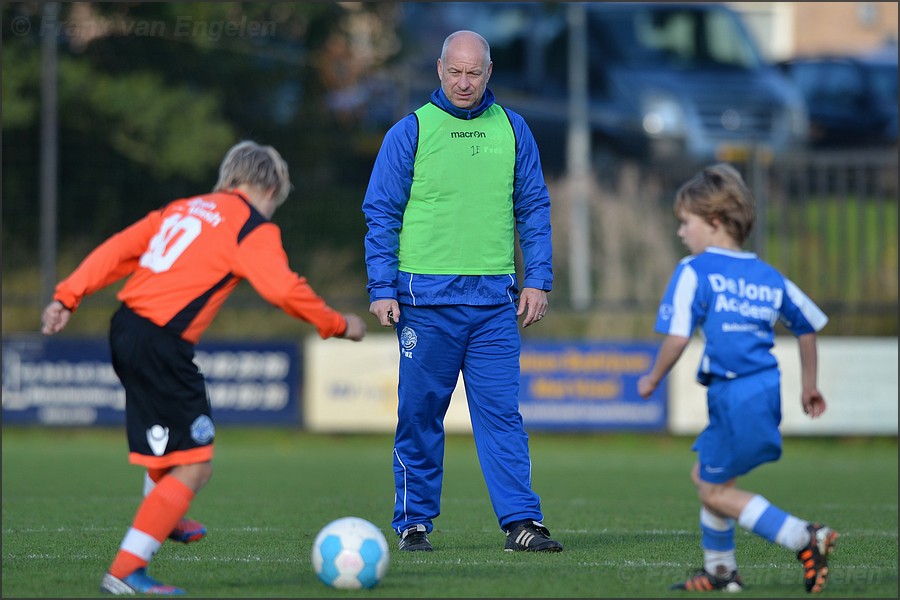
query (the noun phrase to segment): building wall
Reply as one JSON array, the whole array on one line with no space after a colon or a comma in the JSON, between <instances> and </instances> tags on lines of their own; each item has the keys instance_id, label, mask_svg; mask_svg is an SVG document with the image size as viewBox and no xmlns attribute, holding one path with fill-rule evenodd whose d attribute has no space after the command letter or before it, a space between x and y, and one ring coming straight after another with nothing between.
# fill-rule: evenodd
<instances>
[{"instance_id":1,"label":"building wall","mask_svg":"<svg viewBox=\"0 0 900 600\"><path fill-rule=\"evenodd\" d=\"M898 34L898 2L799 2L794 5L795 23L795 50L797 54L814 54L828 52L862 52L882 46L886 41L891 40L896 43Z\"/></svg>"},{"instance_id":2,"label":"building wall","mask_svg":"<svg viewBox=\"0 0 900 600\"><path fill-rule=\"evenodd\" d=\"M796 56L835 53L858 53L877 49L888 43L896 44L898 37L898 2L729 2L731 6L741 12L767 57L774 61L787 59Z\"/></svg>"}]
</instances>

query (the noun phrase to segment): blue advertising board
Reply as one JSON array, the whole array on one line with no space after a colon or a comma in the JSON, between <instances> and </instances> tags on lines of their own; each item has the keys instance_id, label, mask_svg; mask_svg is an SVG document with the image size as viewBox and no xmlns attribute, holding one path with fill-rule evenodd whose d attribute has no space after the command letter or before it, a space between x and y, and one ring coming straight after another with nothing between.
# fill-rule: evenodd
<instances>
[{"instance_id":1,"label":"blue advertising board","mask_svg":"<svg viewBox=\"0 0 900 600\"><path fill-rule=\"evenodd\" d=\"M658 344L634 342L544 342L529 341L523 344L520 362L521 366L520 408L527 429L562 430L619 430L664 431L667 425L667 389L664 383L647 401L637 394L637 379L651 369L658 348Z\"/></svg>"},{"instance_id":2,"label":"blue advertising board","mask_svg":"<svg viewBox=\"0 0 900 600\"><path fill-rule=\"evenodd\" d=\"M2 402L3 424L82 425L124 425L125 393L111 365L108 342L103 340L33 337L3 339ZM293 343L244 343L202 342L197 346L195 361L206 377L215 424L295 425L300 423L298 390L300 386L299 347Z\"/></svg>"}]
</instances>

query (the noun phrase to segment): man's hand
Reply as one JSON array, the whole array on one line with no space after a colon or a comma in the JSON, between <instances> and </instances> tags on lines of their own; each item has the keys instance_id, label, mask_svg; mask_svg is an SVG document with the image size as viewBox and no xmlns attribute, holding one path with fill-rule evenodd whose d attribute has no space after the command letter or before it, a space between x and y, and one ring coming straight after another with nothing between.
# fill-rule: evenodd
<instances>
[{"instance_id":1,"label":"man's hand","mask_svg":"<svg viewBox=\"0 0 900 600\"><path fill-rule=\"evenodd\" d=\"M72 313L58 301L52 301L44 310L42 316L42 333L45 335L52 335L62 330L68 323Z\"/></svg>"},{"instance_id":2,"label":"man's hand","mask_svg":"<svg viewBox=\"0 0 900 600\"><path fill-rule=\"evenodd\" d=\"M398 302L394 299L382 299L371 302L369 312L375 316L383 327L394 327L399 319L400 311Z\"/></svg>"},{"instance_id":3,"label":"man's hand","mask_svg":"<svg viewBox=\"0 0 900 600\"><path fill-rule=\"evenodd\" d=\"M522 288L517 311L517 316L525 315L523 322L523 327L527 327L543 318L548 310L548 299L546 291L533 288Z\"/></svg>"}]
</instances>

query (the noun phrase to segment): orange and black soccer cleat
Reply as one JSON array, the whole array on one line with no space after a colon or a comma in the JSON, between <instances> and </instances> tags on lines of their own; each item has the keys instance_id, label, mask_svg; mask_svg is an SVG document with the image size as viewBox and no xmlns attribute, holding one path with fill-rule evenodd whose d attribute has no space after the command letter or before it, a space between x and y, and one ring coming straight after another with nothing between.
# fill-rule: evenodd
<instances>
[{"instance_id":1,"label":"orange and black soccer cleat","mask_svg":"<svg viewBox=\"0 0 900 600\"><path fill-rule=\"evenodd\" d=\"M669 590L681 590L697 592L714 591L741 592L744 588L742 579L736 570L727 573L725 567L719 566L715 575L708 572L704 569L698 571L686 581L671 586Z\"/></svg>"},{"instance_id":2,"label":"orange and black soccer cleat","mask_svg":"<svg viewBox=\"0 0 900 600\"><path fill-rule=\"evenodd\" d=\"M828 558L833 549L839 534L828 527L818 524L810 524L808 528L810 539L809 544L798 552L797 557L804 567L804 572L806 591L810 593L817 593L822 591L826 584L829 573Z\"/></svg>"}]
</instances>

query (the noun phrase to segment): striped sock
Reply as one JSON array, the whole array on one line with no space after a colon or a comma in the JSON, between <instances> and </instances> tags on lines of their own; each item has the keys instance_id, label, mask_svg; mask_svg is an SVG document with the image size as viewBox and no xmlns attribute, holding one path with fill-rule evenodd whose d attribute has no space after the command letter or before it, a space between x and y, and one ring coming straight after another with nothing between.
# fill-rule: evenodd
<instances>
[{"instance_id":1,"label":"striped sock","mask_svg":"<svg viewBox=\"0 0 900 600\"><path fill-rule=\"evenodd\" d=\"M762 537L770 542L775 543L779 532L789 515L781 509L771 504L763 496L757 495L751 499L740 513L738 521L741 527Z\"/></svg>"},{"instance_id":2,"label":"striped sock","mask_svg":"<svg viewBox=\"0 0 900 600\"><path fill-rule=\"evenodd\" d=\"M160 480L150 493L145 497L137 512L132 526L126 534L109 571L114 576L121 579L129 575L136 569L146 566L178 522L187 512L194 495L192 490L176 478L168 476Z\"/></svg>"},{"instance_id":3,"label":"striped sock","mask_svg":"<svg viewBox=\"0 0 900 600\"><path fill-rule=\"evenodd\" d=\"M782 526L779 530L776 536L775 542L784 547L796 552L802 549L809 543L810 539L809 533L807 529L809 522L797 518L789 514Z\"/></svg>"},{"instance_id":4,"label":"striped sock","mask_svg":"<svg viewBox=\"0 0 900 600\"><path fill-rule=\"evenodd\" d=\"M737 570L734 535L735 529L735 519L719 517L703 507L700 512L701 545L704 553L704 568L708 573L717 574L716 566L723 566L727 573Z\"/></svg>"}]
</instances>

